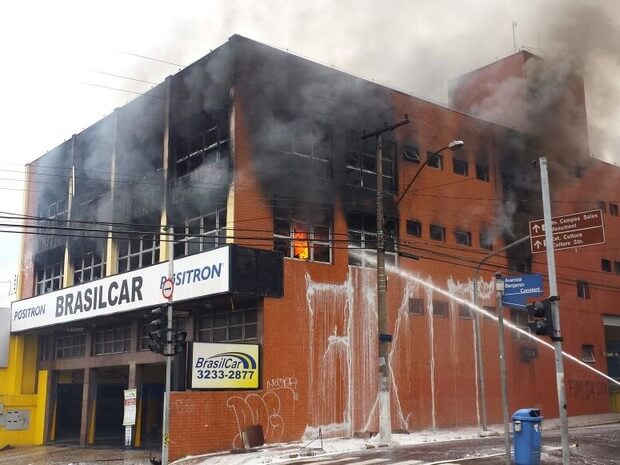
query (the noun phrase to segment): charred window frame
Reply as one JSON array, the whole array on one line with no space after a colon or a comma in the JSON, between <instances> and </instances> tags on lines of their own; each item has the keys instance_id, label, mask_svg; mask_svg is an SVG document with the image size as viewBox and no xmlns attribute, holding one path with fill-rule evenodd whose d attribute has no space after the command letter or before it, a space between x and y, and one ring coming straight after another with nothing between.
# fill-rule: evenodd
<instances>
[{"instance_id":1,"label":"charred window frame","mask_svg":"<svg viewBox=\"0 0 620 465\"><path fill-rule=\"evenodd\" d=\"M45 214L46 218L53 220L66 220L68 216L68 205L67 198L60 198L49 203L46 208Z\"/></svg>"},{"instance_id":2,"label":"charred window frame","mask_svg":"<svg viewBox=\"0 0 620 465\"><path fill-rule=\"evenodd\" d=\"M433 300L432 302L433 308L433 316L438 317L448 317L449 311L449 303L446 301Z\"/></svg>"},{"instance_id":3,"label":"charred window frame","mask_svg":"<svg viewBox=\"0 0 620 465\"><path fill-rule=\"evenodd\" d=\"M444 163L443 162L443 155L432 152L428 151L430 152L427 152L427 165L430 167L438 169L443 170Z\"/></svg>"},{"instance_id":4,"label":"charred window frame","mask_svg":"<svg viewBox=\"0 0 620 465\"><path fill-rule=\"evenodd\" d=\"M445 242L446 240L446 228L442 226L438 225L431 224L429 228L430 233L430 237L432 240Z\"/></svg>"},{"instance_id":5,"label":"charred window frame","mask_svg":"<svg viewBox=\"0 0 620 465\"><path fill-rule=\"evenodd\" d=\"M276 207L274 211L274 251L282 253L284 257L322 263L331 263L332 259L331 249L332 233L332 217L331 210L312 215L304 214L301 209L293 207Z\"/></svg>"},{"instance_id":6,"label":"charred window frame","mask_svg":"<svg viewBox=\"0 0 620 465\"><path fill-rule=\"evenodd\" d=\"M409 298L408 303L408 313L414 315L424 315L424 300L419 298Z\"/></svg>"},{"instance_id":7,"label":"charred window frame","mask_svg":"<svg viewBox=\"0 0 620 465\"><path fill-rule=\"evenodd\" d=\"M91 251L83 254L79 255L73 259L74 277L73 285L76 285L98 279L105 276L106 270L105 254L97 251Z\"/></svg>"},{"instance_id":8,"label":"charred window frame","mask_svg":"<svg viewBox=\"0 0 620 465\"><path fill-rule=\"evenodd\" d=\"M619 209L618 204L612 203L610 201L609 206L609 214L612 216L619 216Z\"/></svg>"},{"instance_id":9,"label":"charred window frame","mask_svg":"<svg viewBox=\"0 0 620 465\"><path fill-rule=\"evenodd\" d=\"M182 230L175 233L174 257L177 258L207 251L225 245L226 241L226 227L227 209L224 207L219 207L214 210L195 217L186 219Z\"/></svg>"},{"instance_id":10,"label":"charred window frame","mask_svg":"<svg viewBox=\"0 0 620 465\"><path fill-rule=\"evenodd\" d=\"M128 326L126 322L116 323L116 324L97 327L94 332L93 339L94 354L99 355L114 354L128 352L131 350L131 326Z\"/></svg>"},{"instance_id":11,"label":"charred window frame","mask_svg":"<svg viewBox=\"0 0 620 465\"><path fill-rule=\"evenodd\" d=\"M137 269L157 263L159 256L160 240L158 232L148 232L137 234L127 239L120 239L118 242L118 269L119 273Z\"/></svg>"},{"instance_id":12,"label":"charred window frame","mask_svg":"<svg viewBox=\"0 0 620 465\"><path fill-rule=\"evenodd\" d=\"M201 342L247 342L260 340L260 320L262 312L262 305L260 300L240 301L227 300L206 304L206 308L198 314L196 328L197 340Z\"/></svg>"},{"instance_id":13,"label":"charred window frame","mask_svg":"<svg viewBox=\"0 0 620 465\"><path fill-rule=\"evenodd\" d=\"M309 176L327 179L331 179L332 175L333 133L331 126L324 124L316 124L299 122L299 125L293 128L290 135L281 139L277 145L276 150L284 153L290 157L291 167L291 172L304 176Z\"/></svg>"},{"instance_id":14,"label":"charred window frame","mask_svg":"<svg viewBox=\"0 0 620 465\"><path fill-rule=\"evenodd\" d=\"M612 270L612 265L610 260L606 259L601 259L601 267L602 271L609 272L613 271Z\"/></svg>"},{"instance_id":15,"label":"charred window frame","mask_svg":"<svg viewBox=\"0 0 620 465\"><path fill-rule=\"evenodd\" d=\"M376 142L375 138L361 139L362 133L355 130L349 132L347 144L347 185L358 187L376 191L377 187L376 160ZM383 187L383 191L387 193L394 193L396 184L394 178L395 146L394 142L387 140L383 140L382 160L383 170L382 175Z\"/></svg>"},{"instance_id":16,"label":"charred window frame","mask_svg":"<svg viewBox=\"0 0 620 465\"><path fill-rule=\"evenodd\" d=\"M403 152L403 156L405 160L411 162L420 164L420 157L419 150L417 147L409 145L404 145Z\"/></svg>"},{"instance_id":17,"label":"charred window frame","mask_svg":"<svg viewBox=\"0 0 620 465\"><path fill-rule=\"evenodd\" d=\"M468 163L467 159L453 157L453 172L456 174L464 176L468 176Z\"/></svg>"},{"instance_id":18,"label":"charred window frame","mask_svg":"<svg viewBox=\"0 0 620 465\"><path fill-rule=\"evenodd\" d=\"M81 357L85 356L86 352L86 333L78 334L56 335L54 343L54 353L56 359L61 359Z\"/></svg>"},{"instance_id":19,"label":"charred window frame","mask_svg":"<svg viewBox=\"0 0 620 465\"><path fill-rule=\"evenodd\" d=\"M489 182L490 178L489 166L486 164L477 163L476 166L476 177L477 179L482 181Z\"/></svg>"},{"instance_id":20,"label":"charred window frame","mask_svg":"<svg viewBox=\"0 0 620 465\"><path fill-rule=\"evenodd\" d=\"M461 245L471 247L472 245L471 232L458 229L454 231L455 242L459 245Z\"/></svg>"},{"instance_id":21,"label":"charred window frame","mask_svg":"<svg viewBox=\"0 0 620 465\"><path fill-rule=\"evenodd\" d=\"M413 219L410 219L406 221L406 231L408 235L420 238L422 235L422 225L421 221Z\"/></svg>"},{"instance_id":22,"label":"charred window frame","mask_svg":"<svg viewBox=\"0 0 620 465\"><path fill-rule=\"evenodd\" d=\"M355 212L347 214L348 242L349 254L348 265L376 268L377 228L376 215ZM385 241L385 265L395 266L397 254L396 240L398 237L398 223L396 219L386 219L385 224L386 228Z\"/></svg>"},{"instance_id":23,"label":"charred window frame","mask_svg":"<svg viewBox=\"0 0 620 465\"><path fill-rule=\"evenodd\" d=\"M222 162L229 159L230 155L229 148L229 129L227 124L223 121L214 124L204 125L198 129L191 135L183 137L178 135L173 138L173 144L176 162L176 175L180 177L191 172L201 165Z\"/></svg>"},{"instance_id":24,"label":"charred window frame","mask_svg":"<svg viewBox=\"0 0 620 465\"><path fill-rule=\"evenodd\" d=\"M36 295L40 295L57 290L61 289L63 284L64 270L64 249L58 249L37 257L36 264L36 278L35 285Z\"/></svg>"},{"instance_id":25,"label":"charred window frame","mask_svg":"<svg viewBox=\"0 0 620 465\"><path fill-rule=\"evenodd\" d=\"M590 295L589 284L587 281L578 280L576 283L577 291L577 297L579 298L586 299L590 299Z\"/></svg>"}]
</instances>

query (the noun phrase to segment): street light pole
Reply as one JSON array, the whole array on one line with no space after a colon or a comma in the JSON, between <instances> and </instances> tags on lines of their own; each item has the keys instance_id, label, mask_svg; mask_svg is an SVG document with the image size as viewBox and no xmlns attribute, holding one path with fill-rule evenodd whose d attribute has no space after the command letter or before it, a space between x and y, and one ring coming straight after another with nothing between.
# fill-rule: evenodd
<instances>
[{"instance_id":1,"label":"street light pole","mask_svg":"<svg viewBox=\"0 0 620 465\"><path fill-rule=\"evenodd\" d=\"M382 134L390 132L399 127L410 123L406 114L404 120L371 133L362 135L362 140L372 137L376 138L376 189L377 193L376 208L377 241L376 248L377 282L377 309L379 344L379 356L378 360L379 374L379 386L378 391L380 439L387 444L391 438L391 427L389 379L390 374L389 365L389 344L393 338L389 331L388 318L386 304L387 280L385 265L384 213L383 172L382 166L383 148Z\"/></svg>"},{"instance_id":2,"label":"street light pole","mask_svg":"<svg viewBox=\"0 0 620 465\"><path fill-rule=\"evenodd\" d=\"M504 328L503 315L503 305L504 281L500 273L495 273L496 308L498 321L499 352L500 372L501 393L502 401L502 411L504 431L505 465L511 465L510 440L509 415L508 408L508 401L507 378L505 354Z\"/></svg>"},{"instance_id":3,"label":"street light pole","mask_svg":"<svg viewBox=\"0 0 620 465\"><path fill-rule=\"evenodd\" d=\"M477 378L478 386L478 398L480 413L480 419L483 432L488 430L486 410L486 399L484 373L484 364L482 352L482 343L480 325L480 315L477 311L474 317L474 335L476 347ZM487 255L479 262L474 271L473 286L473 302L476 307L479 307L478 290L478 280L481 267L491 258L517 245L529 240L530 236L527 235Z\"/></svg>"}]
</instances>

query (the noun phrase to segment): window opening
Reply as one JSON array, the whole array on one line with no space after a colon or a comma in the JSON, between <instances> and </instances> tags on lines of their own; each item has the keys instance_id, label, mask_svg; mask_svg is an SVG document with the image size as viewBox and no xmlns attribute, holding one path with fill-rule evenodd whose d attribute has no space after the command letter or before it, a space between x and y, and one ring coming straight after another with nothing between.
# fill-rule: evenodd
<instances>
[{"instance_id":1,"label":"window opening","mask_svg":"<svg viewBox=\"0 0 620 465\"><path fill-rule=\"evenodd\" d=\"M156 232L149 232L135 235L129 239L122 239L118 241L118 268L119 272L123 272L140 268L157 263L159 258L159 247L160 249L159 234Z\"/></svg>"},{"instance_id":2,"label":"window opening","mask_svg":"<svg viewBox=\"0 0 620 465\"><path fill-rule=\"evenodd\" d=\"M431 167L439 169L443 169L443 157L441 154L437 154L433 152L427 152L427 165Z\"/></svg>"},{"instance_id":3,"label":"window opening","mask_svg":"<svg viewBox=\"0 0 620 465\"><path fill-rule=\"evenodd\" d=\"M472 315L473 310L467 305L462 303L459 303L459 317L462 319L473 319L473 313Z\"/></svg>"},{"instance_id":4,"label":"window opening","mask_svg":"<svg viewBox=\"0 0 620 465\"><path fill-rule=\"evenodd\" d=\"M317 262L331 263L331 211L328 215L322 214L311 223L302 219L302 212L297 208L277 207L274 213L274 250L281 253L286 257Z\"/></svg>"},{"instance_id":5,"label":"window opening","mask_svg":"<svg viewBox=\"0 0 620 465\"><path fill-rule=\"evenodd\" d=\"M614 261L614 271L616 274L620 274L620 261Z\"/></svg>"},{"instance_id":6,"label":"window opening","mask_svg":"<svg viewBox=\"0 0 620 465\"><path fill-rule=\"evenodd\" d=\"M598 201L598 208L602 210L603 213L607 213L607 207L606 202L602 201Z\"/></svg>"},{"instance_id":7,"label":"window opening","mask_svg":"<svg viewBox=\"0 0 620 465\"><path fill-rule=\"evenodd\" d=\"M85 355L85 348L86 334L73 334L71 335L57 335L55 339L55 358L60 359L80 357Z\"/></svg>"},{"instance_id":8,"label":"window opening","mask_svg":"<svg viewBox=\"0 0 620 465\"><path fill-rule=\"evenodd\" d=\"M606 259L601 259L601 267L603 271L607 272L611 272L612 270L611 261Z\"/></svg>"},{"instance_id":9,"label":"window opening","mask_svg":"<svg viewBox=\"0 0 620 465\"><path fill-rule=\"evenodd\" d=\"M408 310L409 314L418 315L423 315L424 313L424 300L419 298L410 298L408 301Z\"/></svg>"},{"instance_id":10,"label":"window opening","mask_svg":"<svg viewBox=\"0 0 620 465\"><path fill-rule=\"evenodd\" d=\"M186 256L207 251L222 246L226 244L226 220L227 212L226 208L217 208L214 210L192 218L185 219L183 228L175 232L174 254L175 258Z\"/></svg>"},{"instance_id":11,"label":"window opening","mask_svg":"<svg viewBox=\"0 0 620 465\"><path fill-rule=\"evenodd\" d=\"M422 233L421 228L422 230L421 222L417 220L407 220L406 224L406 228L407 234L413 236L417 237L421 237Z\"/></svg>"},{"instance_id":12,"label":"window opening","mask_svg":"<svg viewBox=\"0 0 620 465\"><path fill-rule=\"evenodd\" d=\"M61 289L64 275L63 271L64 265L62 258L45 258L41 264L37 266L36 285L36 291L37 295L41 295L50 292Z\"/></svg>"},{"instance_id":13,"label":"window opening","mask_svg":"<svg viewBox=\"0 0 620 465\"><path fill-rule=\"evenodd\" d=\"M357 213L351 213L347 215L349 258L349 265L368 267L376 267L376 249L377 245L376 224L376 215ZM396 265L396 239L398 236L396 220L390 219L386 219L385 250L386 250L385 259L386 265Z\"/></svg>"},{"instance_id":14,"label":"window opening","mask_svg":"<svg viewBox=\"0 0 620 465\"><path fill-rule=\"evenodd\" d=\"M576 286L577 284L577 295L579 298L588 299L590 298L589 287L589 283L585 281L577 281Z\"/></svg>"},{"instance_id":15,"label":"window opening","mask_svg":"<svg viewBox=\"0 0 620 465\"><path fill-rule=\"evenodd\" d=\"M528 312L522 310L510 309L510 318L512 323L524 331L531 332L529 328L528 321ZM512 331L512 340L523 341L527 341L530 339L525 335L516 331Z\"/></svg>"},{"instance_id":16,"label":"window opening","mask_svg":"<svg viewBox=\"0 0 620 465\"><path fill-rule=\"evenodd\" d=\"M488 182L490 178L489 175L489 167L485 165L480 164L476 164L476 178L479 180Z\"/></svg>"},{"instance_id":17,"label":"window opening","mask_svg":"<svg viewBox=\"0 0 620 465\"><path fill-rule=\"evenodd\" d=\"M594 353L594 345L584 344L580 347L582 347L582 354L581 359L583 362L590 363L595 363L596 361Z\"/></svg>"},{"instance_id":18,"label":"window opening","mask_svg":"<svg viewBox=\"0 0 620 465\"><path fill-rule=\"evenodd\" d=\"M615 216L619 216L619 209L618 204L613 203L609 203L609 209L610 215Z\"/></svg>"},{"instance_id":19,"label":"window opening","mask_svg":"<svg viewBox=\"0 0 620 465\"><path fill-rule=\"evenodd\" d=\"M205 342L254 341L258 339L260 305L259 301L235 302L231 305L230 300L225 300L217 303L210 303L206 305L206 309L199 314L197 332L199 341Z\"/></svg>"},{"instance_id":20,"label":"window opening","mask_svg":"<svg viewBox=\"0 0 620 465\"><path fill-rule=\"evenodd\" d=\"M455 238L455 240L457 244L467 246L471 246L471 233L467 231L457 230L454 232Z\"/></svg>"},{"instance_id":21,"label":"window opening","mask_svg":"<svg viewBox=\"0 0 620 465\"><path fill-rule=\"evenodd\" d=\"M448 317L448 307L449 305L447 301L441 301L433 300L433 316L440 317Z\"/></svg>"},{"instance_id":22,"label":"window opening","mask_svg":"<svg viewBox=\"0 0 620 465\"><path fill-rule=\"evenodd\" d=\"M404 159L408 161L416 163L420 163L420 156L418 148L416 147L405 145L403 151Z\"/></svg>"},{"instance_id":23,"label":"window opening","mask_svg":"<svg viewBox=\"0 0 620 465\"><path fill-rule=\"evenodd\" d=\"M97 327L95 331L94 340L94 351L95 355L111 354L118 353L129 352L131 349L131 327L126 325L125 323L110 325L112 326Z\"/></svg>"},{"instance_id":24,"label":"window opening","mask_svg":"<svg viewBox=\"0 0 620 465\"><path fill-rule=\"evenodd\" d=\"M467 176L468 174L468 164L467 160L460 159L456 158L453 158L453 172L459 175Z\"/></svg>"},{"instance_id":25,"label":"window opening","mask_svg":"<svg viewBox=\"0 0 620 465\"><path fill-rule=\"evenodd\" d=\"M430 225L430 236L432 240L441 241L445 242L446 239L445 234L445 227L444 227L437 225Z\"/></svg>"},{"instance_id":26,"label":"window opening","mask_svg":"<svg viewBox=\"0 0 620 465\"><path fill-rule=\"evenodd\" d=\"M104 254L94 251L92 251L78 256L73 259L74 275L74 280L73 284L75 285L91 281L105 276L106 263L105 262Z\"/></svg>"},{"instance_id":27,"label":"window opening","mask_svg":"<svg viewBox=\"0 0 620 465\"><path fill-rule=\"evenodd\" d=\"M347 144L347 184L354 186L372 190L376 190L376 143L374 138L370 138L361 140L361 132L353 130L349 134L349 138ZM394 163L395 143L385 140L383 142L382 160L383 164L382 169L383 192L391 193L395 191L394 174Z\"/></svg>"}]
</instances>

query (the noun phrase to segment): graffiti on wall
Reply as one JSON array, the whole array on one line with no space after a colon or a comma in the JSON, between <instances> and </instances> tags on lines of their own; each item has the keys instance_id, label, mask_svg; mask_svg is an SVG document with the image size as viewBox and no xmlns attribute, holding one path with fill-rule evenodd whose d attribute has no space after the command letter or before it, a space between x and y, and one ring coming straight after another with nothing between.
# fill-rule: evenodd
<instances>
[{"instance_id":1,"label":"graffiti on wall","mask_svg":"<svg viewBox=\"0 0 620 465\"><path fill-rule=\"evenodd\" d=\"M603 381L596 381L573 379L569 379L567 383L568 391L568 397L576 398L585 401L595 401L606 398L609 394L609 387L607 382Z\"/></svg>"},{"instance_id":2,"label":"graffiti on wall","mask_svg":"<svg viewBox=\"0 0 620 465\"><path fill-rule=\"evenodd\" d=\"M298 382L296 378L291 376L270 378L266 384L266 390L261 393L253 393L240 396L229 397L226 402L226 406L231 409L235 417L237 428L237 434L233 437L232 448L243 448L243 431L247 426L256 425L262 425L265 439L272 442L280 440L283 436L285 429L285 419L281 408L285 402L296 402L298 398L297 388Z\"/></svg>"}]
</instances>

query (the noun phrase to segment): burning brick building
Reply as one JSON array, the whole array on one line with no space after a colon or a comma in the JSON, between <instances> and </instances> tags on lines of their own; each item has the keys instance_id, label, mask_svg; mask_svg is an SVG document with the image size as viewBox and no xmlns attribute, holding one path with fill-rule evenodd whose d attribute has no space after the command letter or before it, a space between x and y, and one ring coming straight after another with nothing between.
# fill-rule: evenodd
<instances>
[{"instance_id":1,"label":"burning brick building","mask_svg":"<svg viewBox=\"0 0 620 465\"><path fill-rule=\"evenodd\" d=\"M0 427L0 444L33 444L70 439L86 444L123 441L123 390L138 391L133 443L140 447L160 441L164 376L164 357L148 351L148 311L167 302L160 292L168 270L167 257L174 256L176 328L186 331L188 342L256 344L260 349L257 390L194 390L192 352L175 357L171 401L171 457L242 446L244 428L260 423L268 442L310 439L321 433L340 436L378 429L376 276L373 251L376 246L376 161L374 140L361 140L361 135L408 115L411 122L384 139L383 179L387 243L392 429L404 431L480 424L474 317L470 308L454 299L472 300L474 270L484 257L525 234L528 220L542 217L537 173L529 164L551 145L546 137L505 118L495 122L477 105L493 93L482 82L501 82L505 61L497 62L454 85L452 110L300 58L235 35L227 43L30 164L25 212L28 216L24 238L19 300L13 306L9 368L0 369L0 399L5 411L22 412L21 429ZM620 288L620 256L617 251L619 170L587 157L587 131L579 135L578 156L548 152L554 181L554 214L604 207L608 244L557 254L565 349L617 379L620 314L616 296ZM552 352L519 334L506 334L511 411L524 406L540 406L547 418L558 415ZM605 380L581 367L565 362L569 415L608 412L617 396ZM522 248L496 257L483 266L478 287L483 307L494 307L492 273L546 272L545 259ZM480 317L488 421L501 422L496 322ZM454 139L466 141L462 151L436 153ZM526 328L526 313L506 310L506 317ZM523 52L506 59L518 71Z\"/></svg>"}]
</instances>

